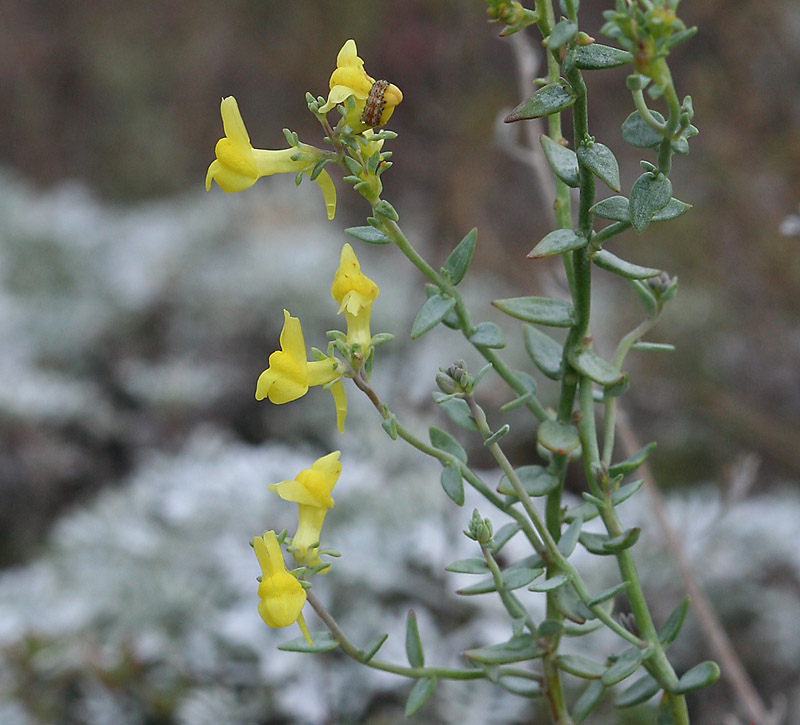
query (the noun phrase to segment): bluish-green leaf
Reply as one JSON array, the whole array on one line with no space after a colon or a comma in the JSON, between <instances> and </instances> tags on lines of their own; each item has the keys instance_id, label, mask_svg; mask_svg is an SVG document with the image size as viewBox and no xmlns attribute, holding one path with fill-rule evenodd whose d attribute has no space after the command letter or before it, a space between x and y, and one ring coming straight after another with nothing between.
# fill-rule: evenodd
<instances>
[{"instance_id":1,"label":"bluish-green leaf","mask_svg":"<svg viewBox=\"0 0 800 725\"><path fill-rule=\"evenodd\" d=\"M533 259L554 256L585 247L588 243L586 237L576 234L572 229L557 229L547 234L528 254L527 257Z\"/></svg>"},{"instance_id":2,"label":"bluish-green leaf","mask_svg":"<svg viewBox=\"0 0 800 725\"><path fill-rule=\"evenodd\" d=\"M416 317L412 326L411 335L411 339L417 339L434 327L455 307L456 301L454 298L444 297L440 295L435 295L426 300Z\"/></svg>"},{"instance_id":3,"label":"bluish-green leaf","mask_svg":"<svg viewBox=\"0 0 800 725\"><path fill-rule=\"evenodd\" d=\"M641 116L638 111L633 111L622 124L622 136L624 141L630 145L639 148L653 148L659 145L663 139L663 135L651 127ZM652 115L658 122L663 124L665 121L664 117L657 111L652 111Z\"/></svg>"},{"instance_id":4,"label":"bluish-green leaf","mask_svg":"<svg viewBox=\"0 0 800 725\"><path fill-rule=\"evenodd\" d=\"M468 404L462 398L448 398L444 393L436 392L432 395L442 409L443 409L450 419L462 428L469 430L477 430L477 427L472 417Z\"/></svg>"},{"instance_id":5,"label":"bluish-green leaf","mask_svg":"<svg viewBox=\"0 0 800 725\"><path fill-rule=\"evenodd\" d=\"M591 714L600 702L605 693L605 688L599 680L594 680L588 686L574 704L572 710L573 719L577 725L585 721L587 717Z\"/></svg>"},{"instance_id":6,"label":"bluish-green leaf","mask_svg":"<svg viewBox=\"0 0 800 725\"><path fill-rule=\"evenodd\" d=\"M382 427L387 434L392 440L396 440L398 435L397 430L397 420L395 414L390 414L390 416L382 421L381 424Z\"/></svg>"},{"instance_id":7,"label":"bluish-green leaf","mask_svg":"<svg viewBox=\"0 0 800 725\"><path fill-rule=\"evenodd\" d=\"M574 321L574 311L572 305L562 301L544 297L530 296L509 298L492 301L493 305L507 314L523 321L557 327L570 327Z\"/></svg>"},{"instance_id":8,"label":"bluish-green leaf","mask_svg":"<svg viewBox=\"0 0 800 725\"><path fill-rule=\"evenodd\" d=\"M651 220L652 222L665 221L671 220L683 215L691 209L693 205L680 201L674 197L669 200L666 206L656 213Z\"/></svg>"},{"instance_id":9,"label":"bluish-green leaf","mask_svg":"<svg viewBox=\"0 0 800 725\"><path fill-rule=\"evenodd\" d=\"M469 342L477 346L497 349L505 347L505 339L502 329L496 324L492 322L481 322L476 326L476 330L469 338Z\"/></svg>"},{"instance_id":10,"label":"bluish-green leaf","mask_svg":"<svg viewBox=\"0 0 800 725\"><path fill-rule=\"evenodd\" d=\"M638 648L632 648L623 652L616 660L603 674L601 678L602 682L607 688L625 679L634 673L639 667L645 656L645 651Z\"/></svg>"},{"instance_id":11,"label":"bluish-green leaf","mask_svg":"<svg viewBox=\"0 0 800 725\"><path fill-rule=\"evenodd\" d=\"M651 317L657 314L658 310L658 303L651 288L645 283L639 280L631 280L631 285L645 308L647 314Z\"/></svg>"},{"instance_id":12,"label":"bluish-green leaf","mask_svg":"<svg viewBox=\"0 0 800 725\"><path fill-rule=\"evenodd\" d=\"M497 531L495 533L492 540L493 544L492 549L492 554L498 554L508 541L522 529L517 521L513 521L503 526Z\"/></svg>"},{"instance_id":13,"label":"bluish-green leaf","mask_svg":"<svg viewBox=\"0 0 800 725\"><path fill-rule=\"evenodd\" d=\"M618 506L634 495L641 487L644 481L642 478L629 483L613 492L611 499L613 507Z\"/></svg>"},{"instance_id":14,"label":"bluish-green leaf","mask_svg":"<svg viewBox=\"0 0 800 725\"><path fill-rule=\"evenodd\" d=\"M577 429L574 425L561 423L555 420L548 420L541 422L537 430L537 440L545 448L555 453L562 455L567 455L580 447L580 441Z\"/></svg>"},{"instance_id":15,"label":"bluish-green leaf","mask_svg":"<svg viewBox=\"0 0 800 725\"><path fill-rule=\"evenodd\" d=\"M489 572L487 563L483 558L475 557L458 560L445 567L445 570L452 573L460 573L478 575L485 575Z\"/></svg>"},{"instance_id":16,"label":"bluish-green leaf","mask_svg":"<svg viewBox=\"0 0 800 725\"><path fill-rule=\"evenodd\" d=\"M593 205L590 209L591 213L601 218L619 222L630 222L629 203L627 198L623 196L613 196L602 200Z\"/></svg>"},{"instance_id":17,"label":"bluish-green leaf","mask_svg":"<svg viewBox=\"0 0 800 725\"><path fill-rule=\"evenodd\" d=\"M647 279L659 275L661 270L641 266L625 261L606 250L601 250L592 257L592 261L599 267L605 270L629 279Z\"/></svg>"},{"instance_id":18,"label":"bluish-green leaf","mask_svg":"<svg viewBox=\"0 0 800 725\"><path fill-rule=\"evenodd\" d=\"M634 545L638 539L640 534L640 527L633 527L626 530L620 535L615 537L611 537L605 534L599 534L586 532L582 532L579 538L580 542L588 552L601 556L606 555L611 555Z\"/></svg>"},{"instance_id":19,"label":"bluish-green leaf","mask_svg":"<svg viewBox=\"0 0 800 725\"><path fill-rule=\"evenodd\" d=\"M633 57L631 53L617 48L596 43L577 48L575 62L577 67L582 70L592 70L610 68L621 66L633 62Z\"/></svg>"},{"instance_id":20,"label":"bluish-green leaf","mask_svg":"<svg viewBox=\"0 0 800 725\"><path fill-rule=\"evenodd\" d=\"M461 472L459 467L455 465L447 465L442 470L440 480L443 490L450 499L459 506L464 505L464 490Z\"/></svg>"},{"instance_id":21,"label":"bluish-green leaf","mask_svg":"<svg viewBox=\"0 0 800 725\"><path fill-rule=\"evenodd\" d=\"M590 599L587 605L592 607L604 602L616 596L627 588L627 582L622 582L614 586L609 587Z\"/></svg>"},{"instance_id":22,"label":"bluish-green leaf","mask_svg":"<svg viewBox=\"0 0 800 725\"><path fill-rule=\"evenodd\" d=\"M654 441L644 446L631 456L623 461L609 466L609 475L613 478L619 475L626 475L636 470L649 456L655 449L657 444Z\"/></svg>"},{"instance_id":23,"label":"bluish-green leaf","mask_svg":"<svg viewBox=\"0 0 800 725\"><path fill-rule=\"evenodd\" d=\"M626 374L620 371L591 350L583 350L578 353L569 355L568 358L571 365L580 373L598 384L606 386L610 385L614 385L622 381Z\"/></svg>"},{"instance_id":24,"label":"bluish-green leaf","mask_svg":"<svg viewBox=\"0 0 800 725\"><path fill-rule=\"evenodd\" d=\"M433 447L451 454L466 464L467 459L467 455L465 450L455 438L447 432L432 425L429 429L429 438Z\"/></svg>"},{"instance_id":25,"label":"bluish-green leaf","mask_svg":"<svg viewBox=\"0 0 800 725\"><path fill-rule=\"evenodd\" d=\"M501 573L501 580L504 590L511 591L526 586L543 574L543 569L539 568L517 567L512 567L505 570ZM496 591L496 583L493 577L488 577L473 585L458 590L456 593L463 596L470 596L489 593Z\"/></svg>"},{"instance_id":26,"label":"bluish-green leaf","mask_svg":"<svg viewBox=\"0 0 800 725\"><path fill-rule=\"evenodd\" d=\"M365 662L369 662L377 653L388 638L388 634L385 633L378 635L368 642L366 646L363 649L364 656L360 661Z\"/></svg>"},{"instance_id":27,"label":"bluish-green leaf","mask_svg":"<svg viewBox=\"0 0 800 725\"><path fill-rule=\"evenodd\" d=\"M566 585L569 581L569 577L565 574L559 573L541 582L530 586L528 590L540 593L552 591Z\"/></svg>"},{"instance_id":28,"label":"bluish-green leaf","mask_svg":"<svg viewBox=\"0 0 800 725\"><path fill-rule=\"evenodd\" d=\"M543 467L534 464L520 467L516 471L517 476L528 495L534 497L543 496L549 493L559 486L559 481L557 477L547 472ZM517 496L507 476L503 474L497 489L499 493L512 496Z\"/></svg>"},{"instance_id":29,"label":"bluish-green leaf","mask_svg":"<svg viewBox=\"0 0 800 725\"><path fill-rule=\"evenodd\" d=\"M687 595L682 601L672 612L664 624L658 631L658 637L663 646L666 647L676 639L682 627L689 609L690 599Z\"/></svg>"},{"instance_id":30,"label":"bluish-green leaf","mask_svg":"<svg viewBox=\"0 0 800 725\"><path fill-rule=\"evenodd\" d=\"M477 235L477 228L472 228L453 250L446 261L442 269L442 273L455 285L462 281L470 265L476 245Z\"/></svg>"},{"instance_id":31,"label":"bluish-green leaf","mask_svg":"<svg viewBox=\"0 0 800 725\"><path fill-rule=\"evenodd\" d=\"M618 163L612 151L602 143L594 142L589 145L582 145L577 150L577 157L582 164L614 191L620 192L620 176Z\"/></svg>"},{"instance_id":32,"label":"bluish-green leaf","mask_svg":"<svg viewBox=\"0 0 800 725\"><path fill-rule=\"evenodd\" d=\"M674 345L667 343L659 343L642 341L638 341L631 346L631 350L657 352L672 352L676 349Z\"/></svg>"},{"instance_id":33,"label":"bluish-green leaf","mask_svg":"<svg viewBox=\"0 0 800 725\"><path fill-rule=\"evenodd\" d=\"M576 153L572 150L553 140L545 135L540 135L540 141L545 157L554 173L559 179L569 186L576 187L579 185L579 178L578 163Z\"/></svg>"},{"instance_id":34,"label":"bluish-green leaf","mask_svg":"<svg viewBox=\"0 0 800 725\"><path fill-rule=\"evenodd\" d=\"M417 680L417 681L411 690L407 699L404 713L406 717L410 717L420 710L435 690L437 683L437 678L433 677L425 677Z\"/></svg>"},{"instance_id":35,"label":"bluish-green leaf","mask_svg":"<svg viewBox=\"0 0 800 725\"><path fill-rule=\"evenodd\" d=\"M471 649L464 652L464 656L471 661L489 665L496 664L505 664L536 659L545 655L545 650L532 635L522 635L500 644Z\"/></svg>"},{"instance_id":36,"label":"bluish-green leaf","mask_svg":"<svg viewBox=\"0 0 800 725\"><path fill-rule=\"evenodd\" d=\"M458 316L454 307L442 318L441 323L447 327L456 330L460 329L460 324ZM430 299L432 297L437 296L441 296L440 290L438 286L429 283L425 285L426 298Z\"/></svg>"},{"instance_id":37,"label":"bluish-green leaf","mask_svg":"<svg viewBox=\"0 0 800 725\"><path fill-rule=\"evenodd\" d=\"M557 660L557 664L558 668L572 675L586 679L598 679L603 675L606 670L606 666L585 657L578 655L558 655Z\"/></svg>"},{"instance_id":38,"label":"bluish-green leaf","mask_svg":"<svg viewBox=\"0 0 800 725\"><path fill-rule=\"evenodd\" d=\"M672 197L672 184L668 177L660 173L645 172L634 183L630 195L630 210L631 222L635 230L640 233L646 229L655 214L666 206Z\"/></svg>"},{"instance_id":39,"label":"bluish-green leaf","mask_svg":"<svg viewBox=\"0 0 800 725\"><path fill-rule=\"evenodd\" d=\"M358 240L369 244L382 245L391 244L392 240L382 231L371 226L361 226L359 227L353 227L345 229L345 233Z\"/></svg>"},{"instance_id":40,"label":"bluish-green leaf","mask_svg":"<svg viewBox=\"0 0 800 725\"><path fill-rule=\"evenodd\" d=\"M408 611L406 626L405 648L409 664L413 667L424 667L424 655L423 648L419 633L416 615L413 609Z\"/></svg>"},{"instance_id":41,"label":"bluish-green leaf","mask_svg":"<svg viewBox=\"0 0 800 725\"><path fill-rule=\"evenodd\" d=\"M323 653L331 651L337 648L339 644L333 637L328 630L323 631L309 632L314 645L309 645L305 638L301 636L288 641L278 646L278 650L285 651L308 653Z\"/></svg>"},{"instance_id":42,"label":"bluish-green leaf","mask_svg":"<svg viewBox=\"0 0 800 725\"><path fill-rule=\"evenodd\" d=\"M495 684L509 692L520 697L531 699L542 695L542 686L537 682L528 679L511 675L500 677Z\"/></svg>"},{"instance_id":43,"label":"bluish-green leaf","mask_svg":"<svg viewBox=\"0 0 800 725\"><path fill-rule=\"evenodd\" d=\"M555 608L568 619L578 624L582 624L588 620L596 618L594 614L581 600L572 584L568 584L553 591L550 599Z\"/></svg>"},{"instance_id":44,"label":"bluish-green leaf","mask_svg":"<svg viewBox=\"0 0 800 725\"><path fill-rule=\"evenodd\" d=\"M572 41L575 37L578 31L578 25L567 20L560 20L553 28L551 33L546 40L547 46L552 52L560 47Z\"/></svg>"},{"instance_id":45,"label":"bluish-green leaf","mask_svg":"<svg viewBox=\"0 0 800 725\"><path fill-rule=\"evenodd\" d=\"M562 346L548 335L527 324L524 328L524 343L527 352L540 371L547 377L553 380L559 380L561 376L562 356L563 351Z\"/></svg>"},{"instance_id":46,"label":"bluish-green leaf","mask_svg":"<svg viewBox=\"0 0 800 725\"><path fill-rule=\"evenodd\" d=\"M564 110L574 104L577 95L566 81L562 80L544 86L532 96L521 103L503 120L507 123L548 116Z\"/></svg>"},{"instance_id":47,"label":"bluish-green leaf","mask_svg":"<svg viewBox=\"0 0 800 725\"><path fill-rule=\"evenodd\" d=\"M558 548L564 557L568 558L572 553L577 544L583 522L582 518L578 517L571 522L568 527L562 535L558 542Z\"/></svg>"},{"instance_id":48,"label":"bluish-green leaf","mask_svg":"<svg viewBox=\"0 0 800 725\"><path fill-rule=\"evenodd\" d=\"M659 684L649 675L645 675L616 696L614 700L614 707L619 708L624 708L643 703L653 697L661 688Z\"/></svg>"},{"instance_id":49,"label":"bluish-green leaf","mask_svg":"<svg viewBox=\"0 0 800 725\"><path fill-rule=\"evenodd\" d=\"M674 690L675 694L683 694L707 687L717 682L720 676L720 668L714 661L705 661L693 667L681 676L678 682L677 686Z\"/></svg>"}]
</instances>

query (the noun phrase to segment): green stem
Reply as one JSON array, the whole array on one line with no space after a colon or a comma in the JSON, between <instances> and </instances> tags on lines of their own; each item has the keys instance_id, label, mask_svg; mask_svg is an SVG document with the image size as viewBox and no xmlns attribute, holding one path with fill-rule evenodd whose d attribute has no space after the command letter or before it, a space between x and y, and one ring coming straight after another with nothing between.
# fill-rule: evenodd
<instances>
[{"instance_id":1,"label":"green stem","mask_svg":"<svg viewBox=\"0 0 800 725\"><path fill-rule=\"evenodd\" d=\"M516 620L520 619L524 620L526 626L532 634L536 634L538 629L528 613L521 604L511 593L506 587L503 581L500 569L490 551L485 545L481 544L481 551L495 583L495 587L502 602L512 619Z\"/></svg>"},{"instance_id":2,"label":"green stem","mask_svg":"<svg viewBox=\"0 0 800 725\"><path fill-rule=\"evenodd\" d=\"M667 124L659 121L653 116L651 111L647 105L643 93L642 89L636 89L632 94L636 108L641 118L654 130L660 135L664 135L667 129Z\"/></svg>"}]
</instances>

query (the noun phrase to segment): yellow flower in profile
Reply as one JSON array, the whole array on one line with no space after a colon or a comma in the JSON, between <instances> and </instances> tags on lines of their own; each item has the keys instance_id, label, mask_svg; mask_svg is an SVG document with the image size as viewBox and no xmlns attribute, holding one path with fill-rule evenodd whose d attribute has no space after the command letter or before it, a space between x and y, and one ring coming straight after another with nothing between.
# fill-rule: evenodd
<instances>
[{"instance_id":1,"label":"yellow flower in profile","mask_svg":"<svg viewBox=\"0 0 800 725\"><path fill-rule=\"evenodd\" d=\"M292 553L298 565L305 566L318 566L321 562L317 552L321 531L327 511L335 505L331 493L341 473L340 452L336 451L314 461L310 469L299 472L295 479L268 485L269 489L276 492L284 500L297 503L299 523L297 531L290 544L298 550Z\"/></svg>"},{"instance_id":2,"label":"yellow flower in profile","mask_svg":"<svg viewBox=\"0 0 800 725\"><path fill-rule=\"evenodd\" d=\"M339 306L339 313L344 311L347 324L347 339L350 344L359 343L365 353L371 343L370 323L371 306L380 291L376 283L361 272L360 264L350 244L345 242L340 257L340 265L334 277L331 289L332 296Z\"/></svg>"},{"instance_id":3,"label":"yellow flower in profile","mask_svg":"<svg viewBox=\"0 0 800 725\"><path fill-rule=\"evenodd\" d=\"M345 42L337 57L337 66L330 78L330 90L327 102L319 109L324 114L352 96L356 103L355 111L346 117L346 122L356 134L369 128L382 126L387 122L396 107L403 99L402 93L398 87L384 80L377 81L364 71L364 62L358 55L355 41L351 39Z\"/></svg>"},{"instance_id":4,"label":"yellow flower in profile","mask_svg":"<svg viewBox=\"0 0 800 725\"><path fill-rule=\"evenodd\" d=\"M302 610L307 598L306 593L299 581L289 573L286 568L281 549L274 531L270 530L261 537L254 537L252 544L262 571L261 580L258 589L259 604L258 611L264 622L271 628L283 628L297 622L305 639L309 644L313 644L302 614Z\"/></svg>"},{"instance_id":5,"label":"yellow flower in profile","mask_svg":"<svg viewBox=\"0 0 800 725\"><path fill-rule=\"evenodd\" d=\"M258 401L268 398L273 404L282 404L296 400L303 396L311 386L332 384L329 388L333 396L336 409L338 430L342 433L347 410L346 397L338 362L335 358L330 357L320 361L308 361L306 357L306 348L303 334L299 319L291 316L288 311L284 310L284 323L280 338L281 350L273 352L269 358L269 366L258 378L255 397Z\"/></svg>"},{"instance_id":6,"label":"yellow flower in profile","mask_svg":"<svg viewBox=\"0 0 800 725\"><path fill-rule=\"evenodd\" d=\"M320 159L318 150L304 144L297 147L280 150L253 149L235 97L229 96L221 100L221 112L225 136L218 141L215 148L216 158L209 166L206 178L206 189L210 190L212 179L226 192L232 193L250 188L259 178L277 173L311 172ZM324 196L329 220L334 218L336 204L336 194L334 185L326 171L322 170L316 178Z\"/></svg>"}]
</instances>

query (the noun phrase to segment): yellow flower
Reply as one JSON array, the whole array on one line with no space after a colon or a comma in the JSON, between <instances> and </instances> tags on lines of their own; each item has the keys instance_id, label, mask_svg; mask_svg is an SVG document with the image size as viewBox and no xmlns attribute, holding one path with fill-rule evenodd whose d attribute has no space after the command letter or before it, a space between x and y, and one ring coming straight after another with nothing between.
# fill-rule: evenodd
<instances>
[{"instance_id":1,"label":"yellow flower","mask_svg":"<svg viewBox=\"0 0 800 725\"><path fill-rule=\"evenodd\" d=\"M218 141L215 149L216 158L209 166L206 178L206 189L210 190L212 179L227 193L241 191L252 187L259 178L277 173L310 173L320 158L317 150L302 143L298 147L279 150L253 149L235 98L231 96L222 99L221 112L225 136ZM316 179L323 193L329 220L334 218L336 204L336 194L334 185L326 171L322 170Z\"/></svg>"},{"instance_id":2,"label":"yellow flower","mask_svg":"<svg viewBox=\"0 0 800 725\"><path fill-rule=\"evenodd\" d=\"M351 39L344 44L337 57L337 66L330 78L330 91L327 101L319 110L324 114L351 96L356 100L356 110L346 117L346 122L352 129L354 133L360 133L368 128L382 126L387 122L396 107L403 99L402 93L398 87L385 81L376 81L364 71L364 62L358 55L355 41Z\"/></svg>"},{"instance_id":3,"label":"yellow flower","mask_svg":"<svg viewBox=\"0 0 800 725\"><path fill-rule=\"evenodd\" d=\"M258 590L259 603L258 610L263 621L271 628L283 628L297 622L306 640L313 645L311 638L302 615L302 610L306 600L306 593L299 581L289 573L286 568L281 549L274 531L270 530L265 533L263 537L255 537L252 542L257 558L262 570L262 575Z\"/></svg>"},{"instance_id":4,"label":"yellow flower","mask_svg":"<svg viewBox=\"0 0 800 725\"><path fill-rule=\"evenodd\" d=\"M321 531L327 511L335 505L331 493L340 475L342 467L339 461L340 451L335 451L315 461L310 468L299 472L295 479L268 485L269 489L276 492L284 500L297 503L299 524L291 545L298 550L292 553L298 565L316 566L321 563L318 554L318 545L321 535Z\"/></svg>"},{"instance_id":5,"label":"yellow flower","mask_svg":"<svg viewBox=\"0 0 800 725\"><path fill-rule=\"evenodd\" d=\"M359 343L362 347L362 351L366 352L371 342L370 325L370 316L372 304L379 294L379 289L375 282L361 272L360 264L350 244L346 242L342 249L339 267L334 277L331 289L332 296L339 305L339 313L344 311L347 323L347 339L350 344Z\"/></svg>"},{"instance_id":6,"label":"yellow flower","mask_svg":"<svg viewBox=\"0 0 800 725\"><path fill-rule=\"evenodd\" d=\"M288 311L284 310L284 324L280 337L281 350L272 353L269 358L269 366L258 378L255 398L260 401L267 397L273 404L282 404L296 400L305 395L310 386L332 384L329 388L333 396L336 409L338 430L342 433L347 410L345 391L341 380L336 380L342 376L335 358L329 358L319 361L307 361L305 343L299 319L291 316Z\"/></svg>"}]
</instances>

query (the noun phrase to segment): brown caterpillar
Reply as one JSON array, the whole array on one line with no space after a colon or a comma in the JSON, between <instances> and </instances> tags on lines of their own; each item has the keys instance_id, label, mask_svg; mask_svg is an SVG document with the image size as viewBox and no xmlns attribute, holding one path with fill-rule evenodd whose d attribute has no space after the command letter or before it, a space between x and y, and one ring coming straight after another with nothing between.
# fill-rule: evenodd
<instances>
[{"instance_id":1,"label":"brown caterpillar","mask_svg":"<svg viewBox=\"0 0 800 725\"><path fill-rule=\"evenodd\" d=\"M385 103L384 96L389 84L387 80L378 80L373 83L365 103L364 109L361 116L361 122L370 127L374 127L379 125Z\"/></svg>"}]
</instances>

